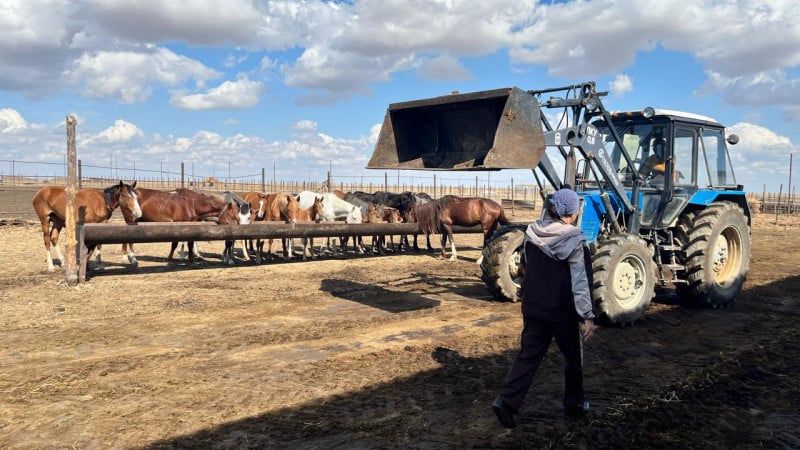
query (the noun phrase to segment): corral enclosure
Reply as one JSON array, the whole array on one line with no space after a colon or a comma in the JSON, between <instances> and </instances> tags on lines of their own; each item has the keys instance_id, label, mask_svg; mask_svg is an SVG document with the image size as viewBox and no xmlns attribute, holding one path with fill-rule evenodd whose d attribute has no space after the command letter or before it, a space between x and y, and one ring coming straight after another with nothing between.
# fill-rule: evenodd
<instances>
[{"instance_id":1,"label":"corral enclosure","mask_svg":"<svg viewBox=\"0 0 800 450\"><path fill-rule=\"evenodd\" d=\"M800 397L798 335L800 272L800 223L795 216L755 215L749 281L731 309L699 310L663 292L642 322L631 328L602 328L586 349L586 391L593 408L590 420L574 423L560 419L562 361L554 346L544 362L514 432L507 433L499 426L489 407L516 352L521 322L518 305L492 301L478 275L479 235L456 235L461 260L449 263L428 254L402 253L380 257L358 256L228 267L218 263L222 242L200 243L204 264L166 267L167 244L141 244L138 250L140 266L135 272L122 262L118 247L106 246L103 253L108 268L77 287L66 286L62 272L46 273L41 229L22 220L0 228L0 392L0 446L6 448L229 448L233 447L352 448L584 447L789 448L800 447L800 417L795 409ZM0 197L3 211L29 207L33 193L15 190ZM537 212L520 210L513 221L533 220ZM0 219L20 217L20 213L4 213Z\"/></svg>"}]
</instances>

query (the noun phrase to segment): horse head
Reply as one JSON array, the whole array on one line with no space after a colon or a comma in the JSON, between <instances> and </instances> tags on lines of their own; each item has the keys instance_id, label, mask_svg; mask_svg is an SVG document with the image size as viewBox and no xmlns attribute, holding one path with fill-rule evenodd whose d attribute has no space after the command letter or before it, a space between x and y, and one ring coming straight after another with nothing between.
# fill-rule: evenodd
<instances>
[{"instance_id":1,"label":"horse head","mask_svg":"<svg viewBox=\"0 0 800 450\"><path fill-rule=\"evenodd\" d=\"M250 210L248 205L244 214L236 201L228 201L219 213L218 220L218 224L222 225L225 224L250 224Z\"/></svg>"},{"instance_id":2,"label":"horse head","mask_svg":"<svg viewBox=\"0 0 800 450\"><path fill-rule=\"evenodd\" d=\"M104 190L108 209L110 213L119 205L126 222L133 222L142 217L142 210L138 198L138 193L136 190L136 181L129 185L120 180L120 183Z\"/></svg>"},{"instance_id":3,"label":"horse head","mask_svg":"<svg viewBox=\"0 0 800 450\"><path fill-rule=\"evenodd\" d=\"M297 218L300 208L298 200L294 196L286 194L286 203L282 212L285 216L286 220L291 224L295 224L297 222Z\"/></svg>"},{"instance_id":4,"label":"horse head","mask_svg":"<svg viewBox=\"0 0 800 450\"><path fill-rule=\"evenodd\" d=\"M353 206L350 211L347 215L345 219L345 223L352 224L363 223L363 220L360 207Z\"/></svg>"}]
</instances>

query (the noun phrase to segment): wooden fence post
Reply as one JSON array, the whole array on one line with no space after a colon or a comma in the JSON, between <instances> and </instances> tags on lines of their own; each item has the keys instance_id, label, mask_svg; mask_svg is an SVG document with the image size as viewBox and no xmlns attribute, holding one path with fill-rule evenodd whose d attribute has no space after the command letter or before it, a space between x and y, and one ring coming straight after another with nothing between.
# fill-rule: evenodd
<instances>
[{"instance_id":1,"label":"wooden fence post","mask_svg":"<svg viewBox=\"0 0 800 450\"><path fill-rule=\"evenodd\" d=\"M67 175L66 198L65 227L65 278L68 285L75 285L78 281L77 262L76 219L76 208L75 199L77 192L77 185L76 166L77 156L75 135L77 118L73 115L68 115L66 119L67 149Z\"/></svg>"}]
</instances>

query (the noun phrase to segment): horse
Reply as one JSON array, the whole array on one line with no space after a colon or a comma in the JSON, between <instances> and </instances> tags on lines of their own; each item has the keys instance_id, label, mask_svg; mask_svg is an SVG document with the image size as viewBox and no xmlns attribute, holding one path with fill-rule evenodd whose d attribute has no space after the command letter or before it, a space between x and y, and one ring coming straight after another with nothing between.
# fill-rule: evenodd
<instances>
[{"instance_id":1,"label":"horse","mask_svg":"<svg viewBox=\"0 0 800 450\"><path fill-rule=\"evenodd\" d=\"M422 193L416 194L409 191L406 191L399 194L386 191L377 191L371 194L361 191L356 191L349 194L352 196L371 203L397 209L407 223L410 212L417 203L428 201L432 198L426 194ZM408 239L405 235L400 238L400 248L408 247ZM416 240L416 234L414 250L417 251Z\"/></svg>"},{"instance_id":2,"label":"horse","mask_svg":"<svg viewBox=\"0 0 800 450\"><path fill-rule=\"evenodd\" d=\"M413 210L413 215L421 230L424 234L441 233L441 256L443 260L446 255L446 243L449 238L451 245L451 252L450 261L457 261L457 254L452 232L452 225L469 227L481 224L483 232L483 247L499 224L505 225L509 223L505 216L502 206L490 199L476 197L464 198L448 195L436 200L415 206Z\"/></svg>"},{"instance_id":3,"label":"horse","mask_svg":"<svg viewBox=\"0 0 800 450\"><path fill-rule=\"evenodd\" d=\"M367 223L402 223L402 217L397 209L381 205L376 206L372 206L368 215L367 216ZM372 237L372 253L375 254L376 252L381 255L385 255L386 243L386 235L376 235ZM392 244L392 251L393 249L393 242Z\"/></svg>"},{"instance_id":4,"label":"horse","mask_svg":"<svg viewBox=\"0 0 800 450\"><path fill-rule=\"evenodd\" d=\"M316 197L321 197L323 204L323 212L321 220L325 221L344 220L351 214L353 222L359 223L363 222L361 209L354 205L346 201L341 199L336 195L332 193L325 193L319 194L309 191L302 191L296 197L299 203L300 208L304 209L310 207ZM327 246L335 253L337 247L330 246L330 238ZM321 246L320 252L323 250Z\"/></svg>"},{"instance_id":5,"label":"horse","mask_svg":"<svg viewBox=\"0 0 800 450\"><path fill-rule=\"evenodd\" d=\"M263 220L272 221L284 221L288 223L293 224L297 222L297 215L300 208L297 199L289 194L281 192L266 195L266 212ZM289 259L292 253L290 250L292 246L292 240L282 239L282 243L284 259ZM257 240L257 256L260 262L263 249L263 240ZM273 239L268 239L268 249L267 253L270 258L272 257L272 249Z\"/></svg>"},{"instance_id":6,"label":"horse","mask_svg":"<svg viewBox=\"0 0 800 450\"><path fill-rule=\"evenodd\" d=\"M268 207L267 203L268 201L267 194L254 191L250 191L243 194L242 198L249 203L254 214L253 221L262 221L266 220L266 214ZM246 251L256 253L256 246L252 238L247 241L247 246ZM256 256L259 263L261 262L261 256L259 252Z\"/></svg>"},{"instance_id":7,"label":"horse","mask_svg":"<svg viewBox=\"0 0 800 450\"><path fill-rule=\"evenodd\" d=\"M136 222L190 222L208 220L217 222L226 221L224 214L230 213L231 203L225 202L222 197L206 194L188 189L182 188L170 191L164 191L152 189L137 188L141 210L141 217L132 217L123 210L123 216L127 224L132 224ZM189 263L195 263L194 242L189 240ZM174 252L179 241L173 241L168 257L168 263L172 264ZM127 255L133 267L138 265L132 247ZM234 209L238 219L238 208Z\"/></svg>"},{"instance_id":8,"label":"horse","mask_svg":"<svg viewBox=\"0 0 800 450\"><path fill-rule=\"evenodd\" d=\"M135 218L141 217L142 213L135 181L129 185L121 182L104 190L94 189L86 189L80 190L75 194L76 219L76 223L95 223L108 222L117 206L122 209L123 213ZM47 271L51 273L54 269L50 246L54 245L59 262L63 262L63 257L57 243L61 229L65 226L66 216L66 191L64 187L49 186L41 188L34 196L32 202L37 215L40 219L47 256ZM97 258L97 265L101 266L101 257L98 249Z\"/></svg>"},{"instance_id":9,"label":"horse","mask_svg":"<svg viewBox=\"0 0 800 450\"><path fill-rule=\"evenodd\" d=\"M433 201L432 197L426 193L422 192L412 193L414 200L413 205L405 210L403 214L403 220L406 222L414 222L413 215L413 206L426 203ZM415 253L420 251L418 244L418 234L414 234L412 248ZM433 251L430 239L430 235L426 233L426 243L427 251L429 252ZM407 236L403 236L401 240L401 245L409 246Z\"/></svg>"},{"instance_id":10,"label":"horse","mask_svg":"<svg viewBox=\"0 0 800 450\"><path fill-rule=\"evenodd\" d=\"M218 224L231 224L235 223L242 224L249 224L251 217L251 205L241 197L234 193L229 191L225 191L222 197L225 202L229 204L229 208L220 215ZM222 260L223 264L233 265L235 260L234 257L234 240L226 240L222 256ZM243 258L249 262L250 259L244 239L242 248Z\"/></svg>"},{"instance_id":11,"label":"horse","mask_svg":"<svg viewBox=\"0 0 800 450\"><path fill-rule=\"evenodd\" d=\"M302 208L298 209L296 217L298 221L302 221L307 222L312 221L316 222L321 220L324 208L322 197L315 197L311 206L307 208ZM307 261L308 248L310 244L313 249L313 238L302 238L301 241L303 247L302 254L302 260ZM313 252L309 255L313 260Z\"/></svg>"}]
</instances>

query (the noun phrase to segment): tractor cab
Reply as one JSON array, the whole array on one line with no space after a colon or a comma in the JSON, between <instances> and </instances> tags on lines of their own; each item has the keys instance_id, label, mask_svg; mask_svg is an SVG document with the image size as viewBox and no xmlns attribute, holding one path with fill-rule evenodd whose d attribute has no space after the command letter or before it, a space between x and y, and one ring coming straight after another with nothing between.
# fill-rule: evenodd
<instances>
[{"instance_id":1,"label":"tractor cab","mask_svg":"<svg viewBox=\"0 0 800 450\"><path fill-rule=\"evenodd\" d=\"M644 229L659 229L671 226L699 190L741 190L741 186L737 186L724 136L724 127L712 119L704 116L674 111L647 109L640 112L610 113L610 117L620 138L618 142L613 136L606 121L600 120L593 123L603 137L604 146L620 182L629 192L635 183L640 182L641 209L640 224ZM735 143L737 139L733 137L730 142ZM632 161L633 165L627 164L627 159ZM624 157L623 152L627 152L628 158Z\"/></svg>"}]
</instances>

